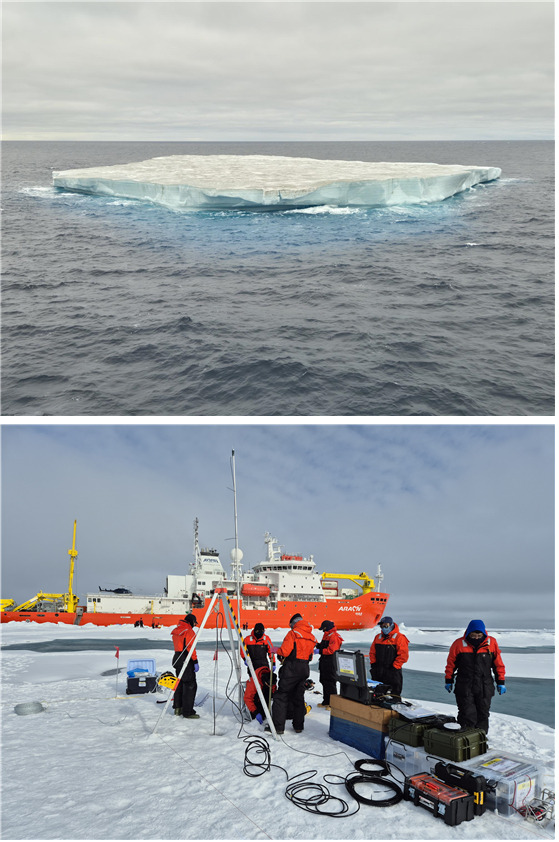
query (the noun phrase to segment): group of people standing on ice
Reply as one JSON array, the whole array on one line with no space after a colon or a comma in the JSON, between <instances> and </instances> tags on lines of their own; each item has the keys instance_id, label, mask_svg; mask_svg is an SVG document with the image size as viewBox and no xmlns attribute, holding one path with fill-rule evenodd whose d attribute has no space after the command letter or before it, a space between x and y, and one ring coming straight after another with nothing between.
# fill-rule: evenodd
<instances>
[{"instance_id":1,"label":"group of people standing on ice","mask_svg":"<svg viewBox=\"0 0 559 842\"><path fill-rule=\"evenodd\" d=\"M305 691L314 685L310 678L310 663L314 655L318 654L319 679L322 686L323 700L318 706L330 710L330 698L337 693L337 679L335 653L342 647L343 640L332 621L324 620L319 628L323 635L320 641L316 639L311 625L298 613L290 619L290 628L280 647L276 650L262 623L256 623L251 633L243 639L242 656L246 661L245 651L249 655L267 711L263 706L254 678L249 674L244 696L245 704L252 718L263 724L269 711L277 734L284 734L286 720L291 720L296 734L303 731L306 712ZM488 635L483 620L471 620L462 637L454 641L449 650L445 672L445 689L450 693L454 689L458 711L457 720L462 728L480 728L487 732L489 725L489 712L496 685L499 694L505 694L505 668L496 639ZM380 631L375 637L369 651L370 673L372 679L390 687L392 695L401 696L403 683L402 667L409 660L409 642L391 617L385 616L379 621ZM196 675L198 668L197 656L194 650L191 659L175 691L173 706L176 714L191 719L199 718L193 707L197 688ZM172 632L175 651L172 664L178 676L195 638L194 626L198 624L194 614L188 614ZM276 658L281 665L276 679Z\"/></svg>"}]
</instances>

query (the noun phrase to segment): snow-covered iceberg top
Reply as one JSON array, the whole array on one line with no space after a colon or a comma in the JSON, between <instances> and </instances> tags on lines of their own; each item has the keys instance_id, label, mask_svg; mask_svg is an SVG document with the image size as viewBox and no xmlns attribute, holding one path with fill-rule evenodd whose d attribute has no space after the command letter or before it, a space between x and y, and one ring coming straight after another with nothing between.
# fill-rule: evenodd
<instances>
[{"instance_id":1,"label":"snow-covered iceberg top","mask_svg":"<svg viewBox=\"0 0 559 842\"><path fill-rule=\"evenodd\" d=\"M308 207L323 205L347 207L372 207L441 201L476 185L499 178L501 170L495 167L444 165L429 163L375 163L257 155L238 156L234 155L173 155L127 164L53 172L53 186L71 191L149 201L173 208L194 208L205 209L263 207L275 208Z\"/></svg>"}]
</instances>

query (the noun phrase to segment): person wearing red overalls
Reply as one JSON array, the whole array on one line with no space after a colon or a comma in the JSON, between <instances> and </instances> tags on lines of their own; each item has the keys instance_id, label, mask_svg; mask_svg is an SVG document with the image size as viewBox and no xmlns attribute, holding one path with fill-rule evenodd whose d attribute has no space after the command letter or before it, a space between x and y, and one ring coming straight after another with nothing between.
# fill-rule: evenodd
<instances>
[{"instance_id":1,"label":"person wearing red overalls","mask_svg":"<svg viewBox=\"0 0 559 842\"><path fill-rule=\"evenodd\" d=\"M333 621L324 620L319 628L323 633L323 640L317 645L320 652L319 663L319 675L323 690L323 701L317 706L321 707L330 708L330 696L337 693L336 669L335 658L335 652L340 649L344 639L339 634Z\"/></svg>"},{"instance_id":2,"label":"person wearing red overalls","mask_svg":"<svg viewBox=\"0 0 559 842\"><path fill-rule=\"evenodd\" d=\"M194 614L191 613L185 616L171 632L175 651L172 662L177 678L190 651L192 650L192 656L185 670L179 683L175 689L173 703L175 714L190 719L199 719L200 717L194 709L194 705L197 688L196 673L199 668L196 652L193 646L196 635L193 627L199 625Z\"/></svg>"},{"instance_id":3,"label":"person wearing red overalls","mask_svg":"<svg viewBox=\"0 0 559 842\"><path fill-rule=\"evenodd\" d=\"M300 734L304 729L304 721L306 710L304 697L305 689L305 683L309 676L310 670L309 664L312 659L317 642L313 634L311 625L305 621L300 614L294 614L290 621L290 629L276 654L282 665L279 672L279 685L273 701L272 712L272 717L276 732L280 735L284 733L286 719L292 715L294 731Z\"/></svg>"}]
</instances>

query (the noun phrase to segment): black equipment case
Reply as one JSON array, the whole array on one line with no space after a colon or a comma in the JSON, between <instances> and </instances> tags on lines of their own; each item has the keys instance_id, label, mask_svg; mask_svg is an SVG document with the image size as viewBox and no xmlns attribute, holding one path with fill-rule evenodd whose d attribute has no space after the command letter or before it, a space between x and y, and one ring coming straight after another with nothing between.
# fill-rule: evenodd
<instances>
[{"instance_id":1,"label":"black equipment case","mask_svg":"<svg viewBox=\"0 0 559 842\"><path fill-rule=\"evenodd\" d=\"M378 684L375 686L358 687L351 684L346 684L340 683L340 696L367 705L374 705L391 708L392 704L400 701L400 697L391 696L391 686L384 684Z\"/></svg>"},{"instance_id":2,"label":"black equipment case","mask_svg":"<svg viewBox=\"0 0 559 842\"><path fill-rule=\"evenodd\" d=\"M474 817L474 797L464 790L449 785L426 773L422 773L406 779L404 787L404 799L411 801L416 805L428 810L436 817L442 818L445 823L450 826L455 826L465 821L471 821Z\"/></svg>"},{"instance_id":3,"label":"black equipment case","mask_svg":"<svg viewBox=\"0 0 559 842\"><path fill-rule=\"evenodd\" d=\"M448 730L444 728L433 728L425 731L423 735L425 751L436 756L459 763L487 752L487 739L485 731L481 729Z\"/></svg>"},{"instance_id":4,"label":"black equipment case","mask_svg":"<svg viewBox=\"0 0 559 842\"><path fill-rule=\"evenodd\" d=\"M391 694L391 689L389 685L371 681L367 677L366 663L363 653L358 650L346 650L340 649L335 652L336 679L340 684L340 696L367 705L373 704L384 706L392 706L385 704L385 698ZM390 696L390 703L400 701L400 697Z\"/></svg>"},{"instance_id":5,"label":"black equipment case","mask_svg":"<svg viewBox=\"0 0 559 842\"><path fill-rule=\"evenodd\" d=\"M436 776L444 782L452 786L463 789L473 796L474 800L474 813L476 816L481 815L485 812L486 808L485 794L488 788L487 781L483 775L478 774L476 775L473 771L440 761L435 764L434 771Z\"/></svg>"},{"instance_id":6,"label":"black equipment case","mask_svg":"<svg viewBox=\"0 0 559 842\"><path fill-rule=\"evenodd\" d=\"M145 676L128 677L127 680L126 694L130 695L135 694L153 693L157 691L156 682L156 676L143 675Z\"/></svg>"}]
</instances>

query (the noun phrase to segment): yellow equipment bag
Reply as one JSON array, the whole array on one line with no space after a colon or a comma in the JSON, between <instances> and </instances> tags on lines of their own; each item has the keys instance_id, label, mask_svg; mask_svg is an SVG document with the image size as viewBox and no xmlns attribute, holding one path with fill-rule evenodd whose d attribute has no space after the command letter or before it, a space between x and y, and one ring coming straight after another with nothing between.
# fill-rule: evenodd
<instances>
[{"instance_id":1,"label":"yellow equipment bag","mask_svg":"<svg viewBox=\"0 0 559 842\"><path fill-rule=\"evenodd\" d=\"M174 690L178 683L178 678L171 672L168 671L163 673L159 676L158 683L161 686Z\"/></svg>"}]
</instances>

